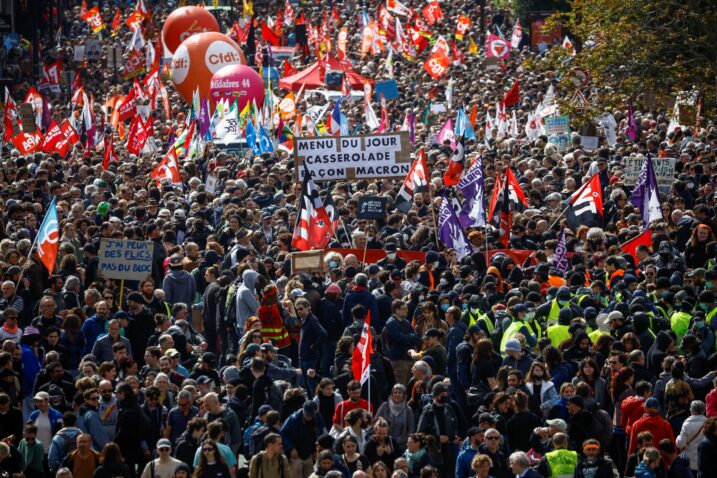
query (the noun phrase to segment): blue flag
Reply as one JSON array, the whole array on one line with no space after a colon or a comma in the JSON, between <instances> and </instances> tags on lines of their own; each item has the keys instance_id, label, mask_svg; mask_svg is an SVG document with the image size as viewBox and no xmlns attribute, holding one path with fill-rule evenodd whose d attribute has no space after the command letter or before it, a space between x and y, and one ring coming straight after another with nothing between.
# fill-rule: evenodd
<instances>
[{"instance_id":1,"label":"blue flag","mask_svg":"<svg viewBox=\"0 0 717 478\"><path fill-rule=\"evenodd\" d=\"M557 243L555 250L554 258L553 262L555 268L564 274L566 274L569 268L564 230L562 227L558 236Z\"/></svg>"},{"instance_id":2,"label":"blue flag","mask_svg":"<svg viewBox=\"0 0 717 478\"><path fill-rule=\"evenodd\" d=\"M449 199L445 195L441 204L439 218L439 238L446 246L456 250L459 262L464 257L472 253L472 249L468 241L466 234L457 217Z\"/></svg>"},{"instance_id":3,"label":"blue flag","mask_svg":"<svg viewBox=\"0 0 717 478\"><path fill-rule=\"evenodd\" d=\"M257 135L253 123L250 121L248 121L245 130L245 135L248 147L250 147L254 154L260 154L261 152L257 142Z\"/></svg>"},{"instance_id":4,"label":"blue flag","mask_svg":"<svg viewBox=\"0 0 717 478\"><path fill-rule=\"evenodd\" d=\"M461 136L468 140L472 139L476 139L475 131L474 131L473 127L463 109L464 108L459 108L457 114L456 122L455 124L454 133L456 137Z\"/></svg>"},{"instance_id":5,"label":"blue flag","mask_svg":"<svg viewBox=\"0 0 717 478\"><path fill-rule=\"evenodd\" d=\"M273 144L268 134L264 128L260 125L259 142L259 147L260 153L273 152Z\"/></svg>"}]
</instances>

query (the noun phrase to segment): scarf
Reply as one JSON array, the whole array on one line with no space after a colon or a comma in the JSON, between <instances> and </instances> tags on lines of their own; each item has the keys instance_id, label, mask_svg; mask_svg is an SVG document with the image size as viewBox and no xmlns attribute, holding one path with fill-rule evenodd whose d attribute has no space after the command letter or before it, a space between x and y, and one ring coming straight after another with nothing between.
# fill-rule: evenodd
<instances>
[{"instance_id":1,"label":"scarf","mask_svg":"<svg viewBox=\"0 0 717 478\"><path fill-rule=\"evenodd\" d=\"M389 398L388 403L389 408L393 416L397 416L401 414L405 411L405 402L398 403L398 404L393 401L393 400Z\"/></svg>"},{"instance_id":2,"label":"scarf","mask_svg":"<svg viewBox=\"0 0 717 478\"><path fill-rule=\"evenodd\" d=\"M419 463L426 451L424 447L415 452L411 452L408 450L406 450L404 455L407 461L409 470L413 470L415 464Z\"/></svg>"},{"instance_id":3,"label":"scarf","mask_svg":"<svg viewBox=\"0 0 717 478\"><path fill-rule=\"evenodd\" d=\"M17 324L12 328L8 327L8 323L6 322L5 322L2 327L5 330L10 334L12 334L14 335L18 333L19 329L18 325Z\"/></svg>"}]
</instances>

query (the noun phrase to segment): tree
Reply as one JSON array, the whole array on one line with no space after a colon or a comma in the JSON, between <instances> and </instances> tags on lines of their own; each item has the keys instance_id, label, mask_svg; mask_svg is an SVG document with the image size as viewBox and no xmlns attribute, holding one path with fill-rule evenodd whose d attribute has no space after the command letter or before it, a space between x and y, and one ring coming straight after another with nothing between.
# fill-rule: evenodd
<instances>
[{"instance_id":1,"label":"tree","mask_svg":"<svg viewBox=\"0 0 717 478\"><path fill-rule=\"evenodd\" d=\"M566 92L573 92L572 75L578 67L587 70L591 79L589 87L594 95L590 102L607 108L623 104L627 99L649 104L656 102L666 104L681 91L700 91L705 109L715 110L717 74L717 11L712 0L570 0L571 11L554 14L547 23L546 28L559 23L570 32L572 41L577 47L577 54L572 58L565 49L556 48L551 52L545 66L555 70L562 79L561 85Z\"/></svg>"}]
</instances>

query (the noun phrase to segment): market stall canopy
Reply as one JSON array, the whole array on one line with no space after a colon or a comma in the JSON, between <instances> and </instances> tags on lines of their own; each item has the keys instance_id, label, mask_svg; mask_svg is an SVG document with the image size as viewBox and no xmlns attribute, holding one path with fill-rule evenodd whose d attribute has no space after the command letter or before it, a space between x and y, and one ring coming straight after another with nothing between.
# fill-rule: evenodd
<instances>
[{"instance_id":1,"label":"market stall canopy","mask_svg":"<svg viewBox=\"0 0 717 478\"><path fill-rule=\"evenodd\" d=\"M350 84L352 89L363 90L363 85L366 83L374 84L374 80L368 79L353 71L348 63L341 62L333 56L329 56L324 69L317 61L305 69L293 75L280 79L279 83L279 87L287 90L298 91L302 86L306 89L319 88L325 87L325 71L343 71L347 78Z\"/></svg>"}]
</instances>

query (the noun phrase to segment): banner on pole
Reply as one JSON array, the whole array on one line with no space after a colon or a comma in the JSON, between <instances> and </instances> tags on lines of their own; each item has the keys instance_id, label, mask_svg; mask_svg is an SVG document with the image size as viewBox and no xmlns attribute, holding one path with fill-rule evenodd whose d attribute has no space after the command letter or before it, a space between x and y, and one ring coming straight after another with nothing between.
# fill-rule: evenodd
<instances>
[{"instance_id":1,"label":"banner on pole","mask_svg":"<svg viewBox=\"0 0 717 478\"><path fill-rule=\"evenodd\" d=\"M112 239L102 239L100 244L99 257L99 272L105 279L134 280L142 280L151 275L153 251L154 245L151 241L117 240Z\"/></svg>"}]
</instances>

